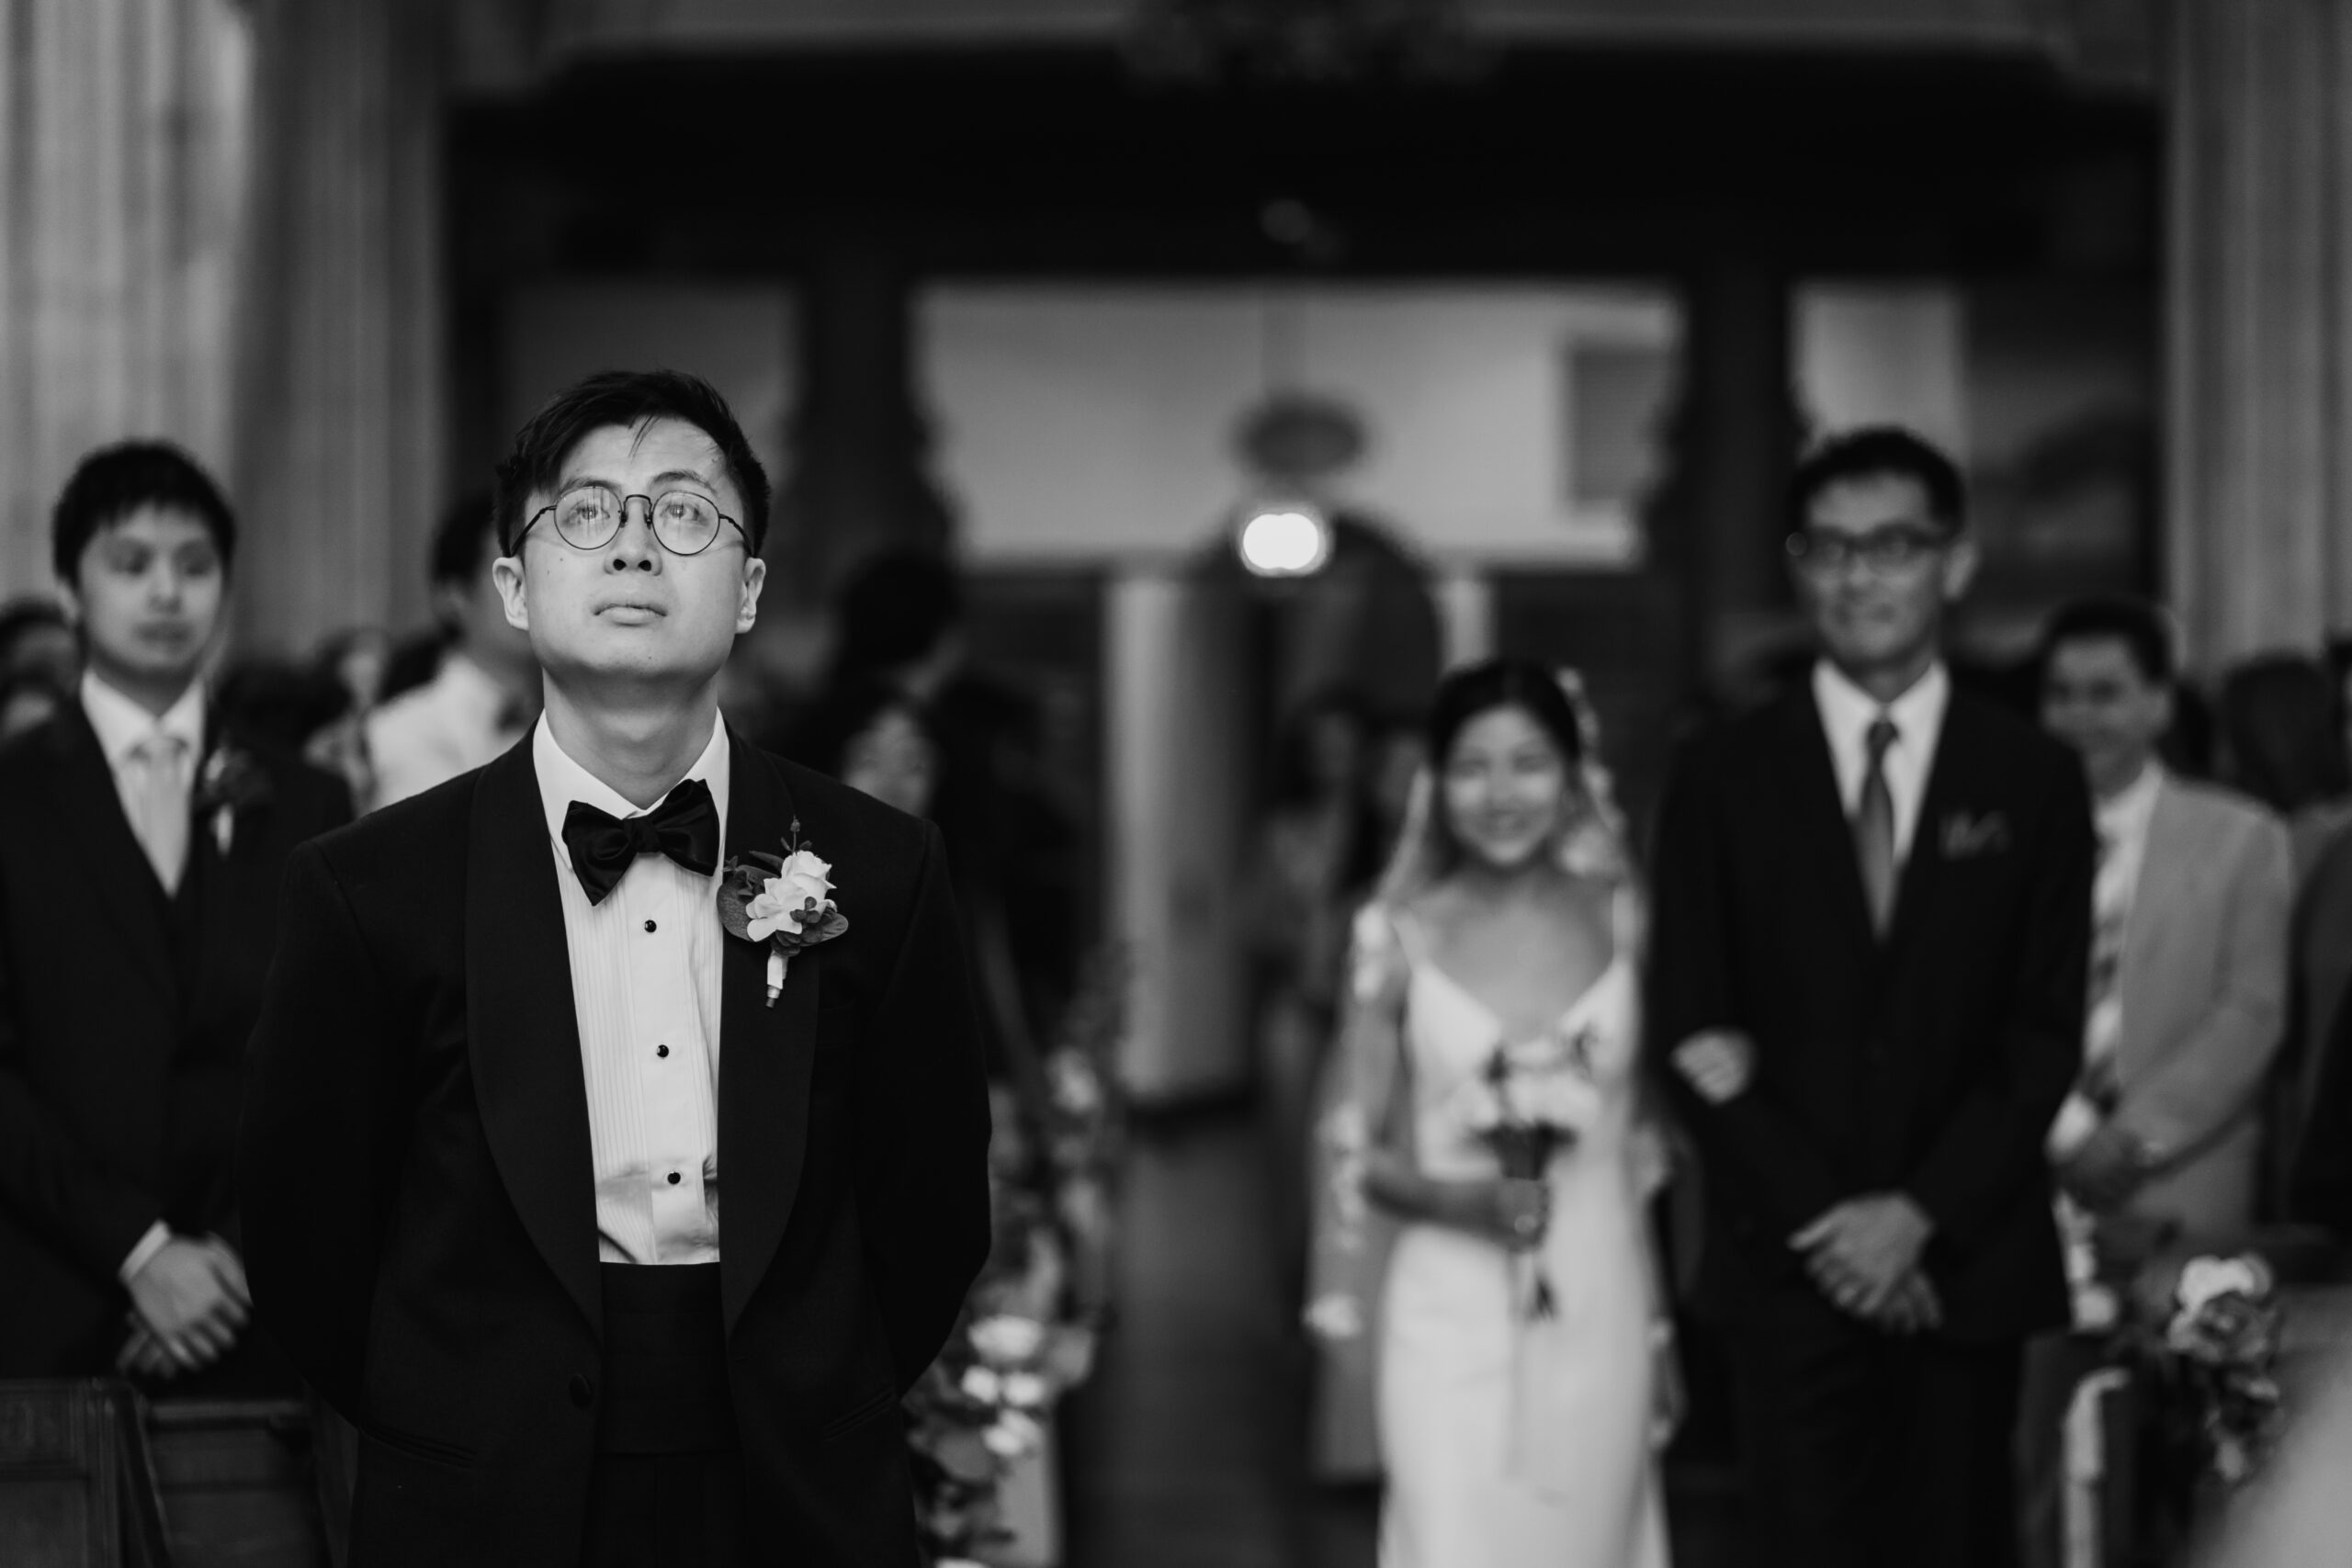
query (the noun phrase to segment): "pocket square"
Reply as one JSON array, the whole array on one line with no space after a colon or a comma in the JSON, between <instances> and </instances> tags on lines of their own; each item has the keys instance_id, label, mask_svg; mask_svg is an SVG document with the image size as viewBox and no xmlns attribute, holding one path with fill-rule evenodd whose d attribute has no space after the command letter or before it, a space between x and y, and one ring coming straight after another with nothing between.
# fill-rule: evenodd
<instances>
[{"instance_id":1,"label":"pocket square","mask_svg":"<svg viewBox=\"0 0 2352 1568\"><path fill-rule=\"evenodd\" d=\"M1962 860L2001 852L2009 847L2009 830L2005 816L1997 811L1976 817L1965 812L1952 812L1943 822L1942 849L1946 860Z\"/></svg>"}]
</instances>

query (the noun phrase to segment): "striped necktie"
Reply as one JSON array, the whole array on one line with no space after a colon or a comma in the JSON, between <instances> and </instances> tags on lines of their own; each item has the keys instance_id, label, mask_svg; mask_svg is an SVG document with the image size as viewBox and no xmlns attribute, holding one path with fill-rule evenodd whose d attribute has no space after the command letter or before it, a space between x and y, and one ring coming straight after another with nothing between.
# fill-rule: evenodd
<instances>
[{"instance_id":1,"label":"striped necktie","mask_svg":"<svg viewBox=\"0 0 2352 1568\"><path fill-rule=\"evenodd\" d=\"M1866 735L1867 766L1853 827L1858 862L1874 933L1883 940L1891 924L1896 888L1896 840L1894 810L1884 768L1885 755L1899 738L1899 730L1883 714L1871 724Z\"/></svg>"}]
</instances>

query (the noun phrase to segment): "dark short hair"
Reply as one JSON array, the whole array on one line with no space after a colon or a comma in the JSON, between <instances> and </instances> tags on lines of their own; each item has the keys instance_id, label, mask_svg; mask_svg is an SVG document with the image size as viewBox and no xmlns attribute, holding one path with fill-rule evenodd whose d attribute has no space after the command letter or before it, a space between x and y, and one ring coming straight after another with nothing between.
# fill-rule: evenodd
<instances>
[{"instance_id":1,"label":"dark short hair","mask_svg":"<svg viewBox=\"0 0 2352 1568\"><path fill-rule=\"evenodd\" d=\"M2041 676L2046 679L2051 661L2062 644L2096 640L2120 641L2143 676L2153 683L2171 684L2178 671L2171 632L2161 610L2146 600L2126 595L2101 595L2076 599L2061 606L2044 626L2036 662Z\"/></svg>"},{"instance_id":2,"label":"dark short hair","mask_svg":"<svg viewBox=\"0 0 2352 1568\"><path fill-rule=\"evenodd\" d=\"M2219 728L2227 744L2232 784L2285 815L2341 795L2352 785L2339 725L2336 683L2322 661L2290 652L2259 656L2231 668L2222 679L2218 706Z\"/></svg>"},{"instance_id":3,"label":"dark short hair","mask_svg":"<svg viewBox=\"0 0 2352 1568\"><path fill-rule=\"evenodd\" d=\"M704 378L673 369L606 371L589 376L549 400L518 430L508 457L497 466L493 507L502 553L512 555L526 521L522 512L532 492L552 489L567 458L585 436L606 426L631 428L649 419L673 418L699 429L716 444L742 502L742 522L752 556L763 550L770 498L769 480L724 398Z\"/></svg>"},{"instance_id":4,"label":"dark short hair","mask_svg":"<svg viewBox=\"0 0 2352 1568\"><path fill-rule=\"evenodd\" d=\"M28 632L48 627L71 628L72 624L62 606L53 599L38 595L26 595L10 600L0 606L0 661L13 652L16 644Z\"/></svg>"},{"instance_id":5,"label":"dark short hair","mask_svg":"<svg viewBox=\"0 0 2352 1568\"><path fill-rule=\"evenodd\" d=\"M936 553L910 549L887 551L865 563L848 582L839 599L840 637L835 662L842 676L899 669L930 654L963 616L961 588L953 567Z\"/></svg>"},{"instance_id":6,"label":"dark short hair","mask_svg":"<svg viewBox=\"0 0 2352 1568\"><path fill-rule=\"evenodd\" d=\"M919 703L904 692L878 679L860 675L833 685L795 728L786 750L793 760L830 776L842 777L850 747L888 714L900 711L912 720L935 748L938 740Z\"/></svg>"},{"instance_id":7,"label":"dark short hair","mask_svg":"<svg viewBox=\"0 0 2352 1568\"><path fill-rule=\"evenodd\" d=\"M1895 426L1871 426L1840 434L1820 443L1801 459L1789 483L1785 516L1785 530L1792 535L1806 527L1814 502L1831 486L1856 479L1890 476L1913 479L1924 490L1930 516L1947 534L1958 533L1965 524L1966 487L1958 466L1943 452L1914 432Z\"/></svg>"},{"instance_id":8,"label":"dark short hair","mask_svg":"<svg viewBox=\"0 0 2352 1568\"><path fill-rule=\"evenodd\" d=\"M74 582L83 553L98 532L144 506L169 508L194 515L210 535L225 571L233 564L236 524L225 497L210 477L180 447L162 441L136 440L104 446L85 456L68 480L51 513L52 565L61 581Z\"/></svg>"},{"instance_id":9,"label":"dark short hair","mask_svg":"<svg viewBox=\"0 0 2352 1568\"><path fill-rule=\"evenodd\" d=\"M1582 732L1576 711L1554 673L1531 660L1499 657L1453 671L1440 682L1424 729L1430 769L1442 776L1453 746L1471 721L1490 711L1515 706L1531 715L1559 751L1564 763L1572 774L1583 760ZM1450 856L1457 848L1452 825L1446 821L1441 800L1433 813L1438 838Z\"/></svg>"},{"instance_id":10,"label":"dark short hair","mask_svg":"<svg viewBox=\"0 0 2352 1568\"><path fill-rule=\"evenodd\" d=\"M489 558L494 532L492 495L485 490L469 493L444 512L435 527L432 541L428 581L432 588L468 584L478 577Z\"/></svg>"}]
</instances>

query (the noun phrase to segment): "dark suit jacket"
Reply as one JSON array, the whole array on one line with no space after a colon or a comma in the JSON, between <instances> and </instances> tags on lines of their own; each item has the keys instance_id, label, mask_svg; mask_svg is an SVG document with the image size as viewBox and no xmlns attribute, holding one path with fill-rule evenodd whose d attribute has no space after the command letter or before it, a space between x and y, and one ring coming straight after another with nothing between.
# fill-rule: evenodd
<instances>
[{"instance_id":1,"label":"dark suit jacket","mask_svg":"<svg viewBox=\"0 0 2352 1568\"><path fill-rule=\"evenodd\" d=\"M253 803L235 814L229 854L220 854L210 815L194 824L177 898L167 897L125 818L112 774L79 704L69 704L55 719L0 748L0 1377L107 1373L127 1334L119 1268L153 1222L237 1239L231 1166L244 1054L277 935L279 884L296 844L351 818L344 783L261 743L230 742L254 762Z\"/></svg>"},{"instance_id":2,"label":"dark suit jacket","mask_svg":"<svg viewBox=\"0 0 2352 1568\"><path fill-rule=\"evenodd\" d=\"M239 1163L251 1278L259 1309L302 1371L362 1432L353 1529L355 1563L576 1563L593 1461L602 1325L590 1134L558 879L527 739L485 768L378 813L298 854L288 874L287 931L256 1037ZM797 818L808 847L832 862L846 933L796 958L775 1007L764 1006L764 948L729 941L723 974L718 1120L722 1284L735 1411L747 1467L753 1540L772 1559L817 1565L910 1563L916 1552L898 1402L942 1345L989 1247L987 1100L957 921L934 829L735 739L727 852L775 852Z\"/></svg>"},{"instance_id":3,"label":"dark suit jacket","mask_svg":"<svg viewBox=\"0 0 2352 1568\"><path fill-rule=\"evenodd\" d=\"M1809 687L1696 740L1676 766L1659 818L1649 1021L1655 1063L1686 1113L1704 1159L1709 1217L1698 1304L1724 1315L1748 1314L1777 1292L1812 1290L1786 1238L1843 1199L1900 1189L1924 1208L1936 1227L1924 1261L1944 1303L1947 1334L1961 1339L2010 1338L2064 1322L2067 1304L2043 1145L2052 1119L2078 1070L2084 1020L2094 840L2086 785L2075 757L2017 718L1964 691L1952 694L1885 942L1873 935L1826 739ZM1749 1091L1725 1107L1707 1107L1673 1073L1666 1053L1694 1032L1717 1026L1747 1032L1758 1045L1758 1072Z\"/></svg>"}]
</instances>

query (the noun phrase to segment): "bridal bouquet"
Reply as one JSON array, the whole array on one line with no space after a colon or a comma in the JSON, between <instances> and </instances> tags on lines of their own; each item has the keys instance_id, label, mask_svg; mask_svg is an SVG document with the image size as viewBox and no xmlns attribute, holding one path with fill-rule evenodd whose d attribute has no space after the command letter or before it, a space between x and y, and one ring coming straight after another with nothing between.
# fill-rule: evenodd
<instances>
[{"instance_id":1,"label":"bridal bouquet","mask_svg":"<svg viewBox=\"0 0 2352 1568\"><path fill-rule=\"evenodd\" d=\"M1589 1118L1595 1095L1589 1066L1590 1032L1582 1030L1570 1036L1547 1035L1529 1045L1497 1045L1473 1086L1476 1095L1467 1122L1476 1137L1494 1153L1506 1179L1543 1181L1555 1156L1577 1142L1578 1125ZM1525 1249L1514 1254L1516 1267L1527 1276L1522 1288L1529 1319L1556 1316L1557 1300L1535 1249L1541 1230L1530 1224L1518 1235Z\"/></svg>"}]
</instances>

